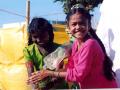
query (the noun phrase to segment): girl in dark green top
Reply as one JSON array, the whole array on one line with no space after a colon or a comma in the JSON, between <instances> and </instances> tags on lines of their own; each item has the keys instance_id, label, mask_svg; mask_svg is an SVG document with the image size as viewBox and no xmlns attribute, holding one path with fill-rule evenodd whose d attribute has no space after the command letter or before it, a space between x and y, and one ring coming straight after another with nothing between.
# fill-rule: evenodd
<instances>
[{"instance_id":1,"label":"girl in dark green top","mask_svg":"<svg viewBox=\"0 0 120 90\"><path fill-rule=\"evenodd\" d=\"M43 69L44 63L43 58L47 55L55 50L59 45L58 45L53 42L54 36L53 29L52 25L45 19L43 18L39 18L35 17L37 18L33 18L29 26L29 37L28 46L24 48L24 56L26 60L26 64L28 72L28 75L31 76L31 72L32 73L36 71L40 71L39 70ZM64 79L60 79L56 80L58 79L52 80L51 76L46 78L43 80L38 82L40 83L37 84L37 88L45 90L46 89L52 89L50 88L58 89L56 88L60 89L64 89L67 88L67 84L65 83Z\"/></svg>"}]
</instances>

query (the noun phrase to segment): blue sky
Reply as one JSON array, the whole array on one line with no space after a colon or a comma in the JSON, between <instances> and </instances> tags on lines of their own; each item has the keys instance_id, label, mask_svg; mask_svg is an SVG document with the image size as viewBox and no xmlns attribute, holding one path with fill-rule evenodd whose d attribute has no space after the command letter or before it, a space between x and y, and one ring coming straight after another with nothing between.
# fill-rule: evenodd
<instances>
[{"instance_id":1,"label":"blue sky","mask_svg":"<svg viewBox=\"0 0 120 90\"><path fill-rule=\"evenodd\" d=\"M58 3L53 3L54 0L30 0L31 4L30 9L30 13L31 19L35 16L41 16L49 20L63 20L63 21L65 20L65 16L66 16L63 12L62 6L61 3L57 2ZM1 0L0 3L0 27L2 24L9 23L20 22L25 21L25 17L23 17L15 15L10 14L6 12L1 11L1 8L3 11L3 9L8 11L13 12L20 14L24 16L26 15L26 0Z\"/></svg>"},{"instance_id":2,"label":"blue sky","mask_svg":"<svg viewBox=\"0 0 120 90\"><path fill-rule=\"evenodd\" d=\"M31 18L29 19L31 19L36 16L41 16L49 20L57 20L64 21L66 16L63 11L62 4L60 2L54 3L53 1L55 0L30 0L30 14ZM1 0L0 3L0 27L4 24L10 23L23 22L25 21L25 17L23 17L11 14L7 12L3 12L2 10L6 10L10 12L17 13L24 16L26 15L26 0ZM100 13L98 8L96 8L94 12L93 11L94 17L92 20L92 24L93 28L96 28L97 25L100 17Z\"/></svg>"}]
</instances>

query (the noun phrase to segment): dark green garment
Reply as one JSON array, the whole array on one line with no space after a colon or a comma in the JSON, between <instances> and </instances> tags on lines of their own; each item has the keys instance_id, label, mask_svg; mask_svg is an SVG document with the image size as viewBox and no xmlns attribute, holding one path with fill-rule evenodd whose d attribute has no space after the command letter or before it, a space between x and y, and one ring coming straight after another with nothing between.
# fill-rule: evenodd
<instances>
[{"instance_id":1,"label":"dark green garment","mask_svg":"<svg viewBox=\"0 0 120 90\"><path fill-rule=\"evenodd\" d=\"M75 83L74 82L70 88L73 89L80 89L79 84Z\"/></svg>"}]
</instances>

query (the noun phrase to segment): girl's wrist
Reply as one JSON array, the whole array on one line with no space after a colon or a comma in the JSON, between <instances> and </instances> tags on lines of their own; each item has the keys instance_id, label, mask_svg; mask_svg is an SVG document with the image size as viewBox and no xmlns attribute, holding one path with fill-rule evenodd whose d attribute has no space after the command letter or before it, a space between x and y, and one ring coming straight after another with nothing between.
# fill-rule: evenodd
<instances>
[{"instance_id":1,"label":"girl's wrist","mask_svg":"<svg viewBox=\"0 0 120 90\"><path fill-rule=\"evenodd\" d=\"M60 77L60 72L58 72L52 71L51 74L52 77Z\"/></svg>"},{"instance_id":2,"label":"girl's wrist","mask_svg":"<svg viewBox=\"0 0 120 90\"><path fill-rule=\"evenodd\" d=\"M53 78L54 74L54 71L46 70L46 74L47 72L48 76L52 76Z\"/></svg>"},{"instance_id":3,"label":"girl's wrist","mask_svg":"<svg viewBox=\"0 0 120 90\"><path fill-rule=\"evenodd\" d=\"M55 71L45 70L47 75L53 77L61 77L60 72L61 71Z\"/></svg>"}]
</instances>

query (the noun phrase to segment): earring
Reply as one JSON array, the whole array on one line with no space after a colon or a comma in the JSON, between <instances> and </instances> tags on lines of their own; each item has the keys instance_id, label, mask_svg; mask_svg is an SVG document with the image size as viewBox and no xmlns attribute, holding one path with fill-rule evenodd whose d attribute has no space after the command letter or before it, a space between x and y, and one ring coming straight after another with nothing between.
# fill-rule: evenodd
<instances>
[{"instance_id":1,"label":"earring","mask_svg":"<svg viewBox=\"0 0 120 90\"><path fill-rule=\"evenodd\" d=\"M88 36L92 37L91 33L88 31L87 35L88 33Z\"/></svg>"}]
</instances>

